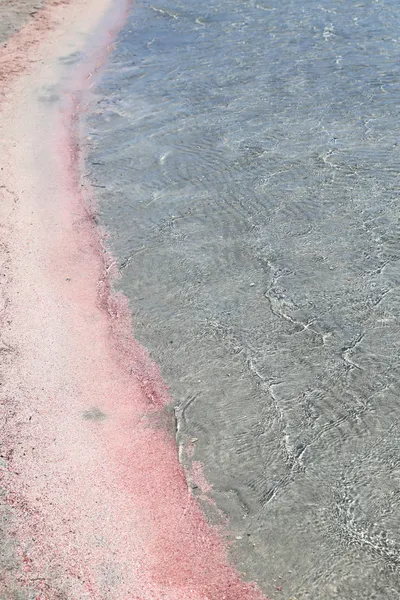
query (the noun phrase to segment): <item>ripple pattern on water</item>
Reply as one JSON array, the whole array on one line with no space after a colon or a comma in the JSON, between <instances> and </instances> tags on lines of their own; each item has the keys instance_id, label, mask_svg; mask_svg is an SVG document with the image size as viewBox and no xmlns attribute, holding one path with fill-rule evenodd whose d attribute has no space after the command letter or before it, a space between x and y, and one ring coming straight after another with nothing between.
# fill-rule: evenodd
<instances>
[{"instance_id":1,"label":"ripple pattern on water","mask_svg":"<svg viewBox=\"0 0 400 600\"><path fill-rule=\"evenodd\" d=\"M98 91L98 105L91 117L91 179L99 188L101 221L108 227L123 276L121 286L132 300L136 335L151 351L173 393L182 461L202 460L217 506L228 515L234 540L231 553L244 573L259 582L271 598L303 600L392 600L399 597L400 505L400 226L398 205L400 109L400 5L393 0L354 3L343 0L224 0L164 0L136 5ZM193 457L185 454L185 447L196 438Z\"/></svg>"}]
</instances>

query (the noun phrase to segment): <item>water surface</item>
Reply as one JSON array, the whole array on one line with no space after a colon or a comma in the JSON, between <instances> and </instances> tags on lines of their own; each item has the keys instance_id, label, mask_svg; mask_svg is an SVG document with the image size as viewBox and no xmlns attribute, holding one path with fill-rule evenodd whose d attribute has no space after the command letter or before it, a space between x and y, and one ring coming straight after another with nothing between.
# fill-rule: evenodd
<instances>
[{"instance_id":1,"label":"water surface","mask_svg":"<svg viewBox=\"0 0 400 600\"><path fill-rule=\"evenodd\" d=\"M400 227L398 206L400 105L400 5L393 0L355 2L339 0L204 0L156 0L137 3L98 89L98 102L88 123L91 137L90 175L99 192L101 221L111 233L110 243L119 260L122 277L120 285L133 304L135 334L160 365L173 397L182 462L189 464L186 446L194 446L193 460L201 460L217 506L229 517L233 559L247 578L257 581L271 598L306 600L392 600L400 596L400 358Z\"/></svg>"}]
</instances>

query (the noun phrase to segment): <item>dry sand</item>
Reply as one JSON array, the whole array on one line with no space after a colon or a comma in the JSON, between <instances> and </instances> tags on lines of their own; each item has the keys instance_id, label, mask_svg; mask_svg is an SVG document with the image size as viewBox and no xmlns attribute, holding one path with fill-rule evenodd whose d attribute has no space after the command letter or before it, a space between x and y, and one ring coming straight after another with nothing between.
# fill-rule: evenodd
<instances>
[{"instance_id":1,"label":"dry sand","mask_svg":"<svg viewBox=\"0 0 400 600\"><path fill-rule=\"evenodd\" d=\"M3 0L0 4L0 44L4 46L11 35L12 35L22 28L30 18L36 14L43 4L43 0Z\"/></svg>"},{"instance_id":2,"label":"dry sand","mask_svg":"<svg viewBox=\"0 0 400 600\"><path fill-rule=\"evenodd\" d=\"M2 553L0 599L139 600L219 600L262 599L256 587L242 582L237 572L229 565L221 534L206 523L178 460L175 442L161 422L170 399L157 369L131 335L131 318L124 299L113 294L108 280L113 265L105 250L90 204L90 192L84 184L83 167L79 144L79 114L84 96L81 92L91 87L95 72L109 51L114 33L121 26L128 3L105 0L52 1L8 43L1 56L0 150L2 158L0 186L1 212L1 357L1 487L3 495L3 531L7 539Z\"/></svg>"}]
</instances>

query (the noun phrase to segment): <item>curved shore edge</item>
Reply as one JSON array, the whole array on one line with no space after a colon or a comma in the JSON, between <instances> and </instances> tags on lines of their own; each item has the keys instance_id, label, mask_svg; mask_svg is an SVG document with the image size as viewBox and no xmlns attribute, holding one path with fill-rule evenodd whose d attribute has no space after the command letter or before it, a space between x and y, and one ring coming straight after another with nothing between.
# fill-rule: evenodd
<instances>
[{"instance_id":1,"label":"curved shore edge","mask_svg":"<svg viewBox=\"0 0 400 600\"><path fill-rule=\"evenodd\" d=\"M126 600L261 600L265 597L255 585L243 582L228 560L223 535L207 523L186 482L172 434L156 424L169 401L168 392L155 365L131 335L131 317L125 298L112 292L110 278L113 269L91 206L91 193L85 182L79 138L79 113L84 89L90 88L93 74L106 56L113 36L121 25L129 2L113 3L109 0L58 0L49 3L2 51L0 73L4 91L0 107L0 142L3 164L0 172L1 222L0 243L1 305L1 401L4 425L1 430L1 485L7 524L7 562L0 583L0 598Z\"/></svg>"}]
</instances>

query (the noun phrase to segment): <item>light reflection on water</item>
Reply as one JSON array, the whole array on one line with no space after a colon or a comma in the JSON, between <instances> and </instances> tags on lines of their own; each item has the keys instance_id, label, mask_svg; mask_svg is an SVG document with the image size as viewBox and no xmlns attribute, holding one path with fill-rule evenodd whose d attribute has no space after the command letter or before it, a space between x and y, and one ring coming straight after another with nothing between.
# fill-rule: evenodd
<instances>
[{"instance_id":1,"label":"light reflection on water","mask_svg":"<svg viewBox=\"0 0 400 600\"><path fill-rule=\"evenodd\" d=\"M132 300L135 317L135 333L160 365L175 399L179 444L197 437L194 459L202 461L217 503L229 516L235 543L231 553L241 569L273 598L361 600L399 598L400 498L399 352L400 348L400 229L398 209L400 86L400 5L395 1L235 0L158 0L136 4L98 91L99 102L88 124L94 135L90 155L92 179L99 187L102 222L107 226L123 272L122 287Z\"/></svg>"}]
</instances>

